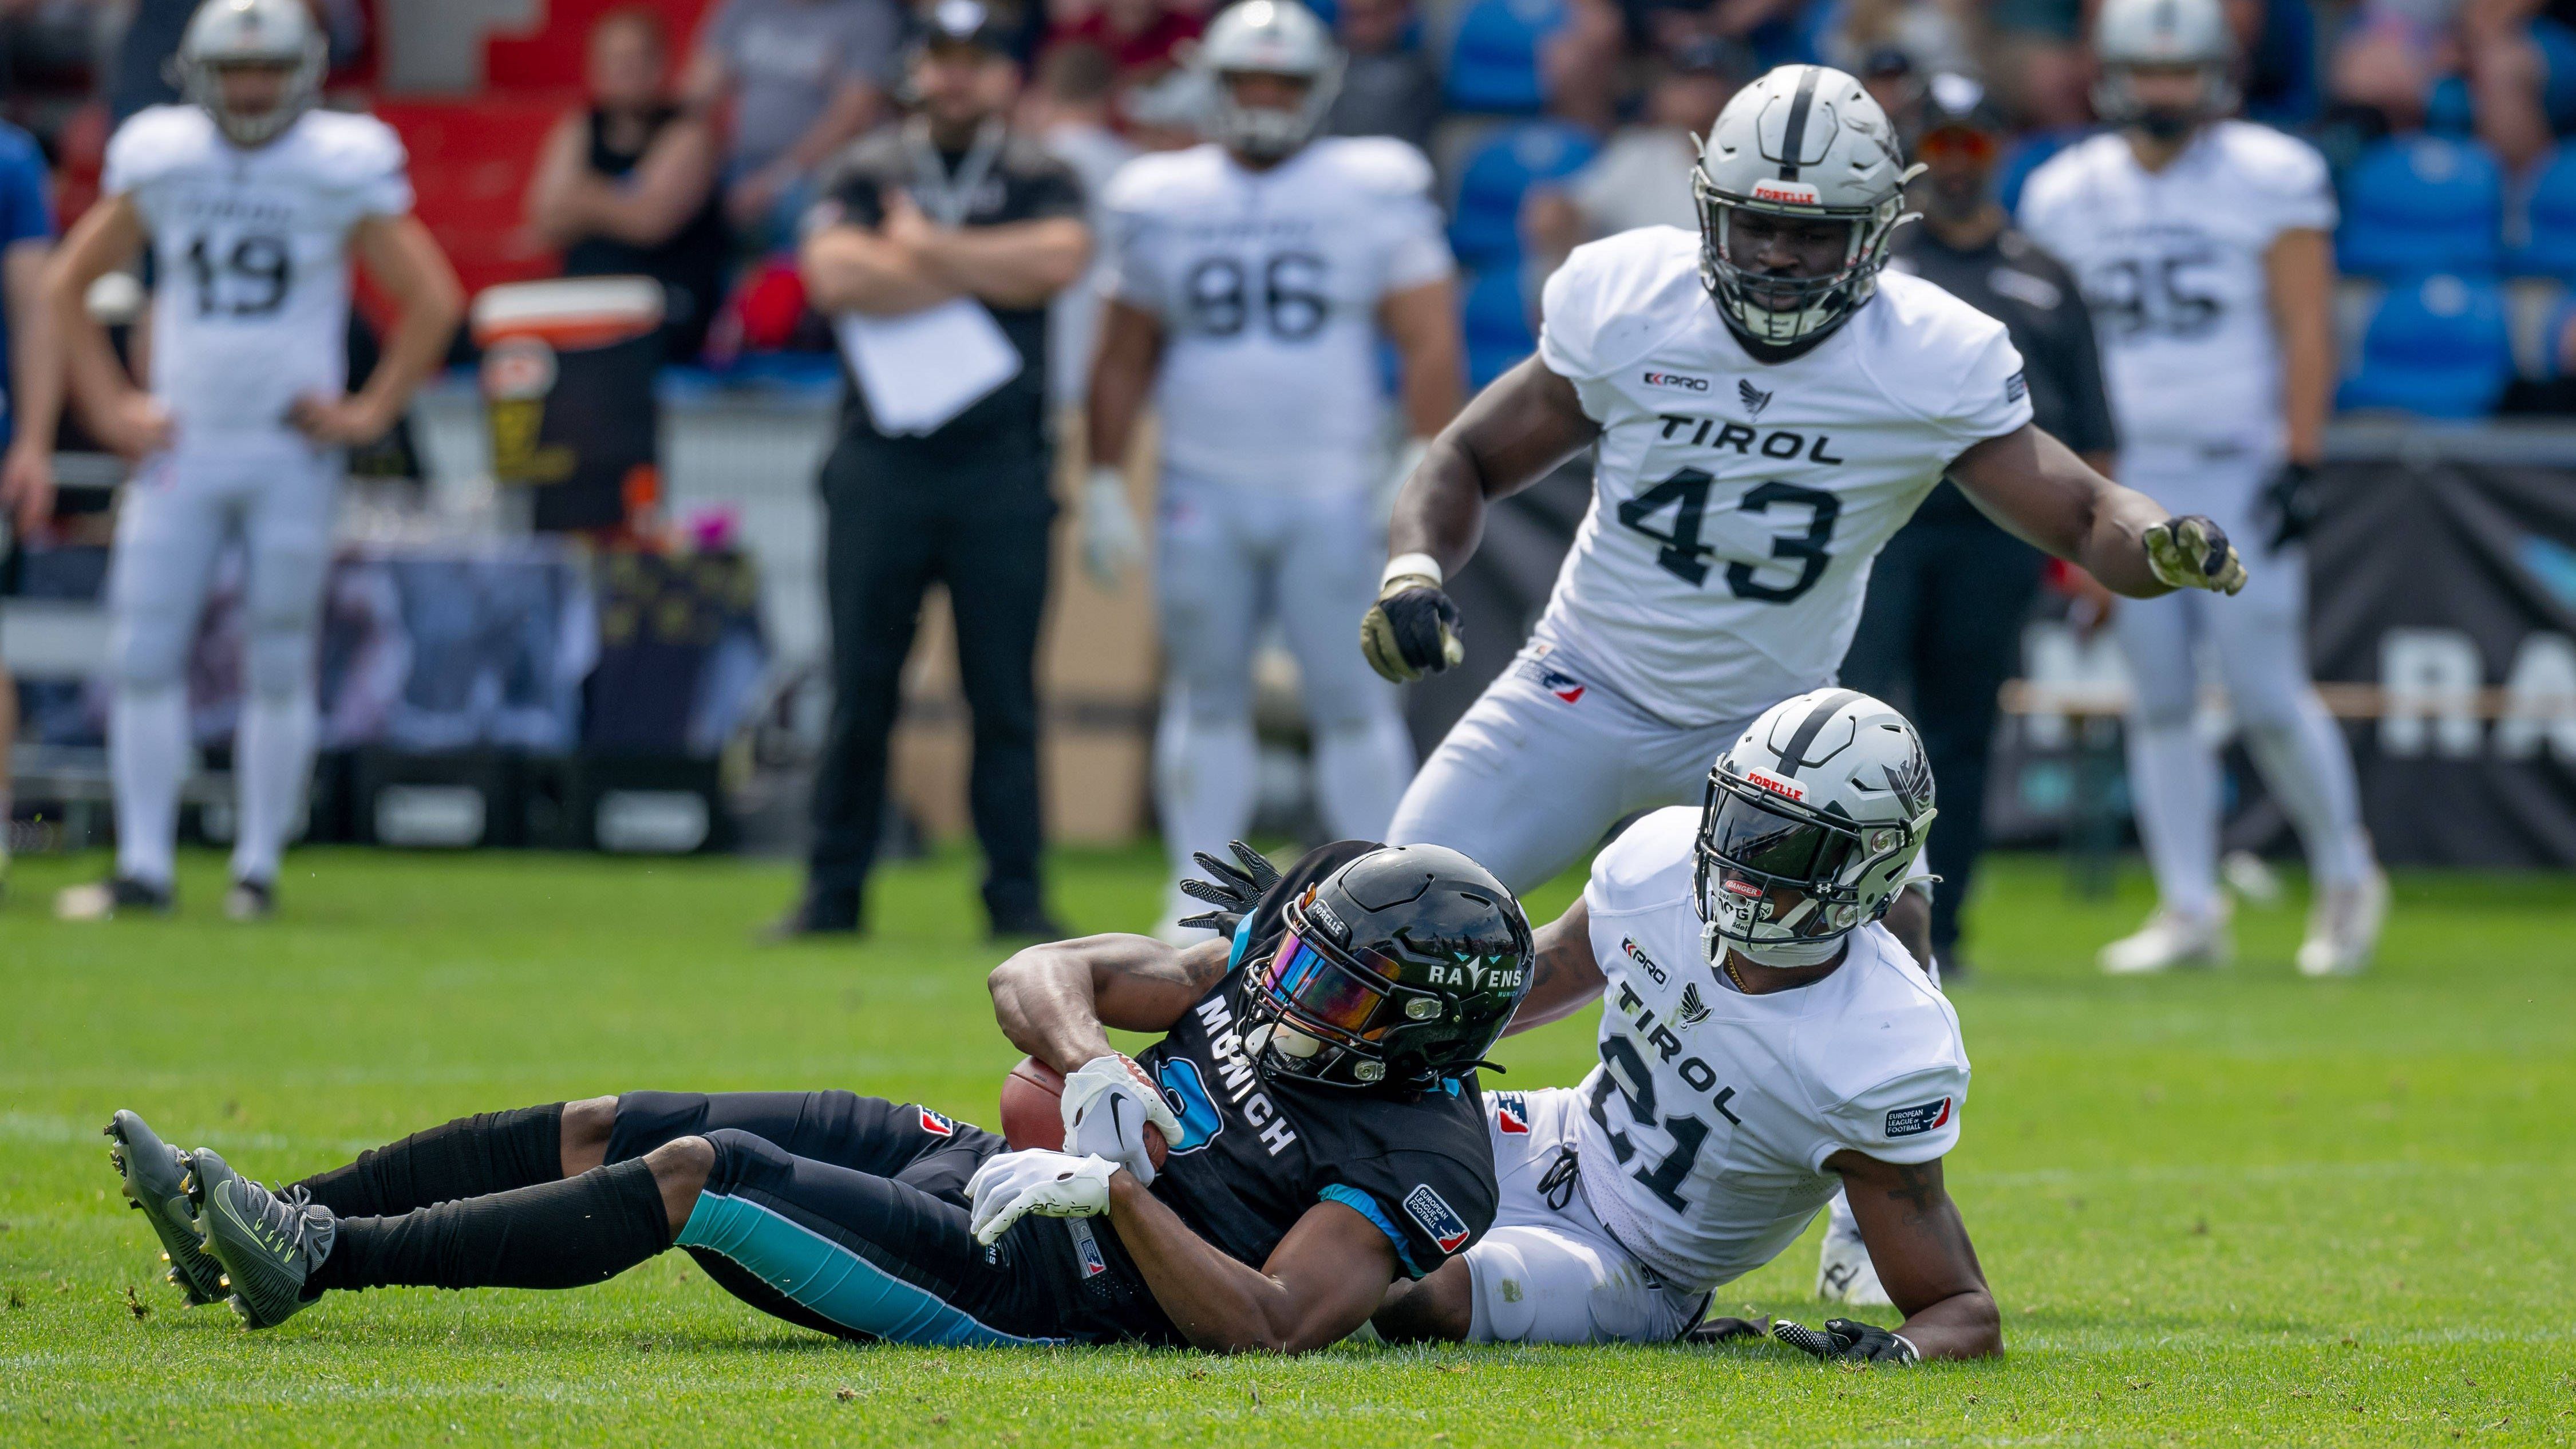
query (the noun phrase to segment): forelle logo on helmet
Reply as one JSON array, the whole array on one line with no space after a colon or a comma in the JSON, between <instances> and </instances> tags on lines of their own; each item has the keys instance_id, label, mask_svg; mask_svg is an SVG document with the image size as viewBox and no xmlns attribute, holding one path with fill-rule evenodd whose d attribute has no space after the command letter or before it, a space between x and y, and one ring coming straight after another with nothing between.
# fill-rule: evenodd
<instances>
[{"instance_id":1,"label":"forelle logo on helmet","mask_svg":"<svg viewBox=\"0 0 2576 1449\"><path fill-rule=\"evenodd\" d=\"M1779 777L1755 766L1746 772L1747 780L1759 788L1795 802L1804 802L1807 797L1806 787L1796 782Z\"/></svg>"},{"instance_id":2,"label":"forelle logo on helmet","mask_svg":"<svg viewBox=\"0 0 2576 1449\"><path fill-rule=\"evenodd\" d=\"M1821 194L1814 184L1802 181L1787 181L1764 177L1754 183L1751 193L1754 199L1786 204L1821 205Z\"/></svg>"},{"instance_id":3,"label":"forelle logo on helmet","mask_svg":"<svg viewBox=\"0 0 2576 1449\"><path fill-rule=\"evenodd\" d=\"M1306 907L1308 916L1336 939L1348 939L1349 929L1333 910L1329 903L1316 896L1311 895Z\"/></svg>"}]
</instances>

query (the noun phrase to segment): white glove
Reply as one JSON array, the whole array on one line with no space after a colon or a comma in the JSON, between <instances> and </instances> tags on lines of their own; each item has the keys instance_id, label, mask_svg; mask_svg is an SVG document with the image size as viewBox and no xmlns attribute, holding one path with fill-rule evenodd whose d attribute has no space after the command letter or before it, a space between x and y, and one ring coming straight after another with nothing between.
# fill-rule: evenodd
<instances>
[{"instance_id":1,"label":"white glove","mask_svg":"<svg viewBox=\"0 0 2576 1449\"><path fill-rule=\"evenodd\" d=\"M1022 1217L1032 1212L1051 1217L1091 1217L1108 1211L1110 1180L1119 1166L1099 1156L1083 1156L1043 1149L1027 1149L996 1154L981 1165L966 1184L971 1204L970 1227L980 1245L992 1246Z\"/></svg>"},{"instance_id":2,"label":"white glove","mask_svg":"<svg viewBox=\"0 0 2576 1449\"><path fill-rule=\"evenodd\" d=\"M1102 588L1115 588L1125 572L1143 561L1144 540L1133 510L1129 507L1124 477L1117 468L1095 467L1085 487L1080 512L1081 537L1086 569Z\"/></svg>"},{"instance_id":3,"label":"white glove","mask_svg":"<svg viewBox=\"0 0 2576 1449\"><path fill-rule=\"evenodd\" d=\"M1064 1127L1064 1152L1104 1158L1133 1173L1142 1184L1150 1186L1157 1176L1148 1151L1145 1129L1149 1126L1161 1131L1167 1148L1178 1143L1183 1132L1176 1116L1160 1093L1140 1078L1136 1064L1122 1054L1112 1053L1093 1058L1066 1078L1060 1098Z\"/></svg>"}]
</instances>

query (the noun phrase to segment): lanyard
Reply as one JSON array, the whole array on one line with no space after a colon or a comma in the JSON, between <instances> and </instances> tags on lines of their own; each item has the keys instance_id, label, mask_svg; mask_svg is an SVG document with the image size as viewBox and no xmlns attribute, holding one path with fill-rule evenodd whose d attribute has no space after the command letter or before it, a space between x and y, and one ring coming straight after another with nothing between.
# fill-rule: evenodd
<instances>
[{"instance_id":1,"label":"lanyard","mask_svg":"<svg viewBox=\"0 0 2576 1449\"><path fill-rule=\"evenodd\" d=\"M935 223L947 228L963 226L975 196L988 179L1003 149L1007 129L998 117L982 121L974 141L952 177L929 140L927 123L917 118L905 127L903 137L913 173L913 189L917 202Z\"/></svg>"}]
</instances>

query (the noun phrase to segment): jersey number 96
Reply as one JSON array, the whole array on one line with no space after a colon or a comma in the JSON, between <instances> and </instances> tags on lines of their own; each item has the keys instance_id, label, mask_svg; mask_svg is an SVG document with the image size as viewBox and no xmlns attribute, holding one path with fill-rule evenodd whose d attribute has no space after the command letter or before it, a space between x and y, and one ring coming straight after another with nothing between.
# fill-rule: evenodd
<instances>
[{"instance_id":1,"label":"jersey number 96","mask_svg":"<svg viewBox=\"0 0 2576 1449\"><path fill-rule=\"evenodd\" d=\"M1192 330L1204 335L1226 337L1242 333L1257 317L1276 338L1298 342L1319 334L1328 318L1331 304L1321 288L1327 262L1311 253L1276 253L1258 266L1258 297L1254 296L1252 269L1233 256L1210 256L1199 261L1187 273L1184 285Z\"/></svg>"}]
</instances>

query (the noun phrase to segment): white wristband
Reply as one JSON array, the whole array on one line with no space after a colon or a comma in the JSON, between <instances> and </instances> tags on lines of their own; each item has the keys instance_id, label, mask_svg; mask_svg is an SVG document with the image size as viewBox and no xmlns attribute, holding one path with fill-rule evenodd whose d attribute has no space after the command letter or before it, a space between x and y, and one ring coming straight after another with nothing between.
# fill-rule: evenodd
<instances>
[{"instance_id":1,"label":"white wristband","mask_svg":"<svg viewBox=\"0 0 2576 1449\"><path fill-rule=\"evenodd\" d=\"M1400 577L1427 577L1436 588L1444 582L1443 570L1432 556L1423 552L1410 552L1390 559L1381 575L1381 590L1388 583Z\"/></svg>"},{"instance_id":2,"label":"white wristband","mask_svg":"<svg viewBox=\"0 0 2576 1449\"><path fill-rule=\"evenodd\" d=\"M1091 470L1088 481L1089 490L1096 493L1115 493L1123 497L1126 490L1125 476L1122 469L1107 465L1095 465Z\"/></svg>"}]
</instances>

